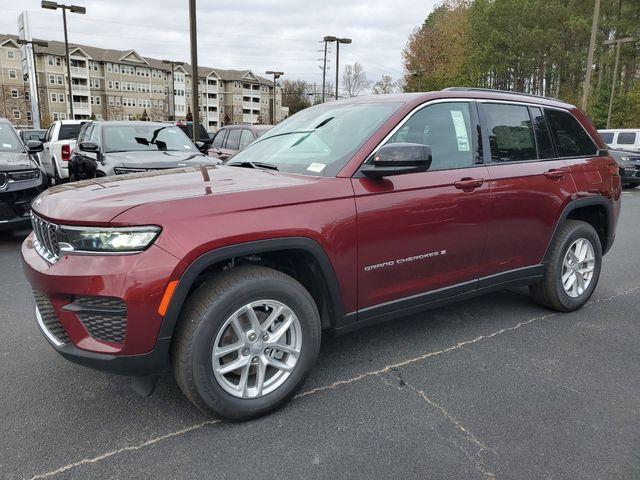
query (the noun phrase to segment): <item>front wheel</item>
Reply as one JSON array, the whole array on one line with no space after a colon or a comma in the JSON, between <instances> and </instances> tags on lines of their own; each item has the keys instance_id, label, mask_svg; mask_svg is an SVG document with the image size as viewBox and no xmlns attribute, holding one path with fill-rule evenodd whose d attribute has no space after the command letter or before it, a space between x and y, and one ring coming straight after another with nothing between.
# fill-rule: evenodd
<instances>
[{"instance_id":1,"label":"front wheel","mask_svg":"<svg viewBox=\"0 0 640 480\"><path fill-rule=\"evenodd\" d=\"M546 307L563 312L573 311L584 305L590 297L595 289L600 275L602 259L602 249L600 239L594 228L588 223L576 220L568 220L560 230L552 242L549 259L543 278L537 283L530 286L530 293L536 302Z\"/></svg>"},{"instance_id":2,"label":"front wheel","mask_svg":"<svg viewBox=\"0 0 640 480\"><path fill-rule=\"evenodd\" d=\"M307 377L317 358L320 345L320 318L313 298L301 284L291 277L273 269L254 266L244 266L229 270L198 288L187 301L177 327L172 352L172 359L176 381L186 396L201 410L229 420L247 420L264 414L278 407L295 394Z\"/></svg>"}]
</instances>

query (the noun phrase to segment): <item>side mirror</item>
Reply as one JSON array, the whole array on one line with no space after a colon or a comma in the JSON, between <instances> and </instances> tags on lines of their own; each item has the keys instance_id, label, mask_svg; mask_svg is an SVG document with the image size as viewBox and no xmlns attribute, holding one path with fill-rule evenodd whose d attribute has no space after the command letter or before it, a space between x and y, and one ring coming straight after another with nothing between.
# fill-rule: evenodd
<instances>
[{"instance_id":1,"label":"side mirror","mask_svg":"<svg viewBox=\"0 0 640 480\"><path fill-rule=\"evenodd\" d=\"M79 150L86 152L90 152L97 153L99 152L99 147L96 143L88 141L84 141L79 144Z\"/></svg>"},{"instance_id":2,"label":"side mirror","mask_svg":"<svg viewBox=\"0 0 640 480\"><path fill-rule=\"evenodd\" d=\"M430 167L432 160L432 154L430 146L421 144L400 142L385 145L380 148L375 154L372 162L362 166L361 170L364 175L370 178L378 179L388 176L427 171Z\"/></svg>"},{"instance_id":3,"label":"side mirror","mask_svg":"<svg viewBox=\"0 0 640 480\"><path fill-rule=\"evenodd\" d=\"M42 142L37 140L31 140L27 141L27 151L29 154L33 154L44 151L44 147Z\"/></svg>"}]
</instances>

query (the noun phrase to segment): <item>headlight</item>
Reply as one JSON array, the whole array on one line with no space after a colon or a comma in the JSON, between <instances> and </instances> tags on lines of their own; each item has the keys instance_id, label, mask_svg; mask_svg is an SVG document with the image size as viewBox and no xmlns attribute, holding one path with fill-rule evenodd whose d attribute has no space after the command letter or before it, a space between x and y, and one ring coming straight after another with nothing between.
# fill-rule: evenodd
<instances>
[{"instance_id":1,"label":"headlight","mask_svg":"<svg viewBox=\"0 0 640 480\"><path fill-rule=\"evenodd\" d=\"M623 162L627 162L629 161L629 157L627 156L620 156L620 160Z\"/></svg>"},{"instance_id":2,"label":"headlight","mask_svg":"<svg viewBox=\"0 0 640 480\"><path fill-rule=\"evenodd\" d=\"M7 174L9 181L22 181L31 180L39 178L40 174L40 170L35 169L33 170L26 170L22 171L10 172Z\"/></svg>"},{"instance_id":3,"label":"headlight","mask_svg":"<svg viewBox=\"0 0 640 480\"><path fill-rule=\"evenodd\" d=\"M133 227L116 227L112 228L100 227L82 227L60 226L57 232L57 238L59 246L61 252L69 253L74 252L97 253L133 253L142 251L152 244L159 234L161 229L155 226Z\"/></svg>"}]
</instances>

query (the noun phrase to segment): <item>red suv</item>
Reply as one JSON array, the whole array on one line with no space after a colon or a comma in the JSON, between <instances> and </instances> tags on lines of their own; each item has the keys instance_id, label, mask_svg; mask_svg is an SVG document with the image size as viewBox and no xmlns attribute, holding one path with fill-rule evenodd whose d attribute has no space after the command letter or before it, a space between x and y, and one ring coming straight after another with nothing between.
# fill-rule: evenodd
<instances>
[{"instance_id":1,"label":"red suv","mask_svg":"<svg viewBox=\"0 0 640 480\"><path fill-rule=\"evenodd\" d=\"M51 344L65 358L100 370L142 376L155 374L171 363L180 388L199 408L228 419L246 419L266 413L290 398L308 375L318 355L322 331L344 332L506 287L529 284L533 299L554 310L571 311L581 307L593 293L600 273L602 255L611 248L620 207L621 184L619 170L590 121L577 108L553 99L473 89L451 89L432 93L361 97L319 105L292 116L233 157L227 164L150 172L71 183L50 189L33 201L33 232L21 246L25 272L35 292L37 324Z\"/></svg>"}]
</instances>

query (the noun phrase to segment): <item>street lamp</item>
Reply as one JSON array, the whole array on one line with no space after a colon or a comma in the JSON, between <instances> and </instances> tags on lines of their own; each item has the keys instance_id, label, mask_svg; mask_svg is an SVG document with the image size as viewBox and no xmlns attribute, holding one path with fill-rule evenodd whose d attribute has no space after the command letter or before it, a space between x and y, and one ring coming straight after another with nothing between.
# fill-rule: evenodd
<instances>
[{"instance_id":1,"label":"street lamp","mask_svg":"<svg viewBox=\"0 0 640 480\"><path fill-rule=\"evenodd\" d=\"M162 64L169 64L171 69L171 112L172 120L175 120L175 89L174 72L175 66L179 66L184 64L184 62L169 60L162 60Z\"/></svg>"},{"instance_id":2,"label":"street lamp","mask_svg":"<svg viewBox=\"0 0 640 480\"><path fill-rule=\"evenodd\" d=\"M71 87L71 77L70 62L67 27L66 12L68 9L71 13L86 14L86 8L80 6L59 4L53 1L49 1L43 0L41 3L41 7L45 9L49 9L53 10L62 9L63 15L64 36L66 57L67 72L68 80L67 78L68 88L70 113L71 119L74 119L73 104L73 99Z\"/></svg>"},{"instance_id":3,"label":"street lamp","mask_svg":"<svg viewBox=\"0 0 640 480\"><path fill-rule=\"evenodd\" d=\"M336 42L336 71L335 94L335 99L338 100L339 75L339 44L351 44L353 39L347 38L341 38L333 36L324 36L325 48L325 70L326 68L326 44L329 42ZM323 93L324 91L324 80L323 82ZM323 75L323 81L324 79L324 73Z\"/></svg>"},{"instance_id":4,"label":"street lamp","mask_svg":"<svg viewBox=\"0 0 640 480\"><path fill-rule=\"evenodd\" d=\"M615 92L615 88L617 80L617 76L621 46L621 45L625 43L630 43L638 41L638 39L631 37L624 37L626 38L614 39L608 40L603 43L606 45L616 44L616 55L615 59L611 92L609 103L607 119L606 128L610 128L610 122L612 113L613 103Z\"/></svg>"},{"instance_id":5,"label":"street lamp","mask_svg":"<svg viewBox=\"0 0 640 480\"><path fill-rule=\"evenodd\" d=\"M323 40L324 44L323 72L322 83L322 101L324 104L325 100L326 79L327 57L327 48L328 44L337 40L336 36L325 36Z\"/></svg>"},{"instance_id":6,"label":"street lamp","mask_svg":"<svg viewBox=\"0 0 640 480\"><path fill-rule=\"evenodd\" d=\"M273 102L272 113L273 117L272 118L274 126L276 123L276 82L279 77L285 74L283 73L285 72L277 71L270 71L272 70L264 72L268 75L273 75Z\"/></svg>"},{"instance_id":7,"label":"street lamp","mask_svg":"<svg viewBox=\"0 0 640 480\"><path fill-rule=\"evenodd\" d=\"M41 112L41 107L39 90L37 73L36 60L35 46L45 47L44 48L48 47L48 42L44 41L17 39L17 43L21 45L26 45L30 44L31 46L35 87L36 93L36 101L38 108L38 121L36 125L35 123L36 128L40 128Z\"/></svg>"}]
</instances>

